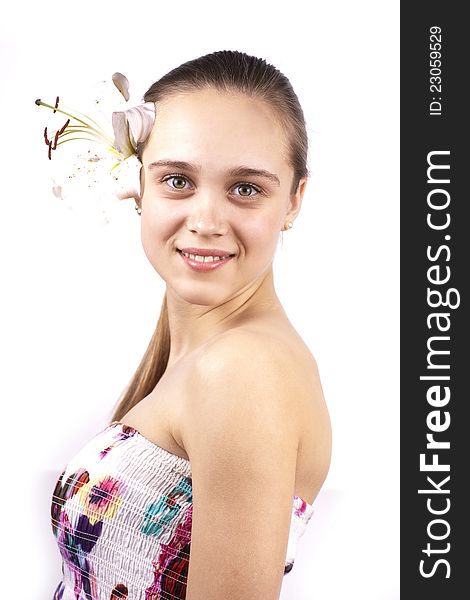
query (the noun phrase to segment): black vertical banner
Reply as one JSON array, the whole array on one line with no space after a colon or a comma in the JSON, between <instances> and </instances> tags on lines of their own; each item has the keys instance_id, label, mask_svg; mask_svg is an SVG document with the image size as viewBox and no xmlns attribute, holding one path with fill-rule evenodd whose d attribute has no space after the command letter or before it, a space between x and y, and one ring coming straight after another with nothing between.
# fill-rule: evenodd
<instances>
[{"instance_id":1,"label":"black vertical banner","mask_svg":"<svg viewBox=\"0 0 470 600\"><path fill-rule=\"evenodd\" d=\"M470 561L468 516L470 512L470 497L465 493L470 477L470 422L467 418L470 399L466 377L470 378L469 323L470 233L470 195L466 181L470 174L470 157L467 147L470 141L468 84L470 35L468 21L463 14L465 3L428 1L416 3L401 2L401 253L400 257L401 275L401 508L401 599L454 600L470 597Z\"/></svg>"}]
</instances>

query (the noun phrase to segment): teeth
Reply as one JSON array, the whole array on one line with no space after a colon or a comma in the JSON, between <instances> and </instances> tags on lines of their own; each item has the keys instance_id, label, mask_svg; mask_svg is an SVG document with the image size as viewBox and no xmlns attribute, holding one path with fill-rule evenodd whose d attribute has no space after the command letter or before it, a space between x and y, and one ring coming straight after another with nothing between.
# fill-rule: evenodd
<instances>
[{"instance_id":1,"label":"teeth","mask_svg":"<svg viewBox=\"0 0 470 600\"><path fill-rule=\"evenodd\" d=\"M187 257L198 262L212 262L214 261L223 260L224 257L214 256L204 256L192 254L189 254L182 251L182 254Z\"/></svg>"}]
</instances>

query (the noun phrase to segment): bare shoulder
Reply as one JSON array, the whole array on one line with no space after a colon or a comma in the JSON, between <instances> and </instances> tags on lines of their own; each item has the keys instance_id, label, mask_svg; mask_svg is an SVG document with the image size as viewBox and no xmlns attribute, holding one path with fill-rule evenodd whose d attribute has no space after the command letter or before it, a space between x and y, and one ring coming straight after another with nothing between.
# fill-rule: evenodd
<instances>
[{"instance_id":1,"label":"bare shoulder","mask_svg":"<svg viewBox=\"0 0 470 600\"><path fill-rule=\"evenodd\" d=\"M193 364L188 377L188 387L191 392L190 404L199 411L206 409L211 410L213 403L220 407L221 399L228 405L232 400L239 409L258 407L265 403L267 408L280 414L288 408L293 408L293 403L307 394L308 380L291 347L283 340L267 333L239 328L231 330L212 339L202 350ZM316 376L312 371L311 375L312 383Z\"/></svg>"},{"instance_id":2,"label":"bare shoulder","mask_svg":"<svg viewBox=\"0 0 470 600\"><path fill-rule=\"evenodd\" d=\"M266 417L268 410L271 414L271 420L284 416L295 390L296 380L292 369L293 363L287 347L267 334L241 329L235 329L218 336L210 341L199 354L187 376L185 400L185 409L191 429L194 430L194 420L188 416L203 418L205 414L211 415L216 408L214 418L220 420L224 412L233 420L237 414L239 418L257 415L259 419Z\"/></svg>"},{"instance_id":3,"label":"bare shoulder","mask_svg":"<svg viewBox=\"0 0 470 600\"><path fill-rule=\"evenodd\" d=\"M193 374L203 385L219 385L223 387L232 384L236 386L252 384L260 399L266 397L290 410L291 414L301 416L300 422L305 423L306 412L312 414L323 411L326 407L318 366L315 359L299 335L276 335L266 331L256 331L240 328L229 331L215 338L206 346L196 362Z\"/></svg>"},{"instance_id":4,"label":"bare shoulder","mask_svg":"<svg viewBox=\"0 0 470 600\"><path fill-rule=\"evenodd\" d=\"M243 368L248 376L254 370L264 367L262 371L257 372L258 377L269 386L271 376L286 383L285 387L299 386L306 383L305 367L308 360L313 369L310 373L314 379L318 373L316 362L310 353L302 352L288 340L265 331L237 328L226 332L214 338L206 345L201 353L197 362L197 368L206 375L217 372L220 376L229 377L236 371L232 365ZM303 372L304 376L299 377Z\"/></svg>"}]
</instances>

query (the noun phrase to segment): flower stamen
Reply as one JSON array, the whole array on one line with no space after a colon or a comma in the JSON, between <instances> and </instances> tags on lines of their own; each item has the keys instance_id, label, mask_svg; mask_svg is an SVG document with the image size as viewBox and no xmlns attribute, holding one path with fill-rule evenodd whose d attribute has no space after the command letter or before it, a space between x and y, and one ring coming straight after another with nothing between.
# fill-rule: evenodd
<instances>
[{"instance_id":1,"label":"flower stamen","mask_svg":"<svg viewBox=\"0 0 470 600\"><path fill-rule=\"evenodd\" d=\"M51 146L52 141L48 139L47 130L45 127L44 134L45 143L49 146L48 153L49 160L51 157L51 149L55 150L60 143L74 139L81 139L98 142L104 142L115 156L122 160L123 156L121 152L114 146L113 139L102 130L97 123L85 115L81 115L90 122L89 122L59 108L59 96L57 96L54 106L46 103L39 99L35 101L36 105L45 107L51 109L54 113L59 112L69 117L65 124L57 131L53 141L55 145ZM71 133L84 133L85 137L68 137ZM73 118L79 125L68 126ZM67 136L67 139L62 139L59 143L59 138L64 138ZM90 123L93 123L97 126L95 127Z\"/></svg>"}]
</instances>

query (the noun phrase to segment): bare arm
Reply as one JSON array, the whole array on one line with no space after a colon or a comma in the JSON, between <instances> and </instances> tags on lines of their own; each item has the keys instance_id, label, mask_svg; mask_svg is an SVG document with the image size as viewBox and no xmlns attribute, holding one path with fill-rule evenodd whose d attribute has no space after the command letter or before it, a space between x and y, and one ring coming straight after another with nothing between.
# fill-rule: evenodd
<instances>
[{"instance_id":1,"label":"bare arm","mask_svg":"<svg viewBox=\"0 0 470 600\"><path fill-rule=\"evenodd\" d=\"M187 600L278 600L283 577L294 490L298 440L298 432L287 401L292 390L284 371L288 362L284 353L267 344L265 336L238 332L227 340L214 346L199 363L192 377L190 399L187 403L182 438L192 464L193 486L193 513L190 558L186 595Z\"/></svg>"}]
</instances>

